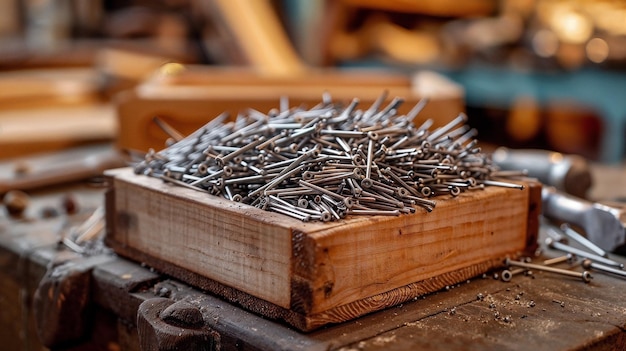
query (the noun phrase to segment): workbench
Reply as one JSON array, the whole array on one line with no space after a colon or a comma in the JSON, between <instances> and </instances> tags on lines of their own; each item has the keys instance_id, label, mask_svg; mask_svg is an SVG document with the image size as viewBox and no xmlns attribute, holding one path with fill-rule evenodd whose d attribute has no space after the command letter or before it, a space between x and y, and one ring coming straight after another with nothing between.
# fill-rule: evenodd
<instances>
[{"instance_id":1,"label":"workbench","mask_svg":"<svg viewBox=\"0 0 626 351\"><path fill-rule=\"evenodd\" d=\"M306 333L299 332L281 323L263 318L166 276L144 265L118 257L107 251L91 256L83 256L59 244L59 230L68 218L61 216L43 219L38 216L43 206L55 206L65 194L71 193L84 212L97 207L104 199L104 188L81 183L34 193L25 217L38 219L16 221L0 211L0 337L6 350L43 350L37 330L55 350L141 350L138 322L145 342L147 335L164 322L150 313L151 306L176 304L179 309L190 308L203 317L198 326L191 319L166 328L187 335L191 330L199 331L207 349L224 350L381 350L429 349L436 350L462 349L469 350L616 350L626 348L626 301L622 295L626 288L626 280L598 273L588 285L574 278L542 272L529 276L517 275L508 283L495 278L500 269L397 306L347 322ZM536 262L561 254L548 250L532 260ZM47 295L33 298L39 286Z\"/></svg>"}]
</instances>

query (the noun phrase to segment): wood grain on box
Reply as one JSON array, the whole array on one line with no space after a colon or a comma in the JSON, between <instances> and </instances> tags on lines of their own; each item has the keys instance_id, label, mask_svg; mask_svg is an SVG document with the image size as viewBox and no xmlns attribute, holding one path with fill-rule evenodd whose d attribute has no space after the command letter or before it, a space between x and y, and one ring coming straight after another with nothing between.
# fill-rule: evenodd
<instances>
[{"instance_id":1,"label":"wood grain on box","mask_svg":"<svg viewBox=\"0 0 626 351\"><path fill-rule=\"evenodd\" d=\"M420 208L415 214L394 217L376 216L356 216L336 222L303 222L281 215L165 183L158 179L136 175L128 168L108 171L112 186L107 198L107 244L120 254L141 261L191 284L213 292L260 314L285 320L299 329L311 330L325 324L345 321L367 313L387 307L468 279L501 264L505 256L518 254L536 241L539 206L539 192L533 184L523 190L489 187L482 191L466 192L455 198L440 198L434 211L428 214Z\"/></svg>"}]
</instances>

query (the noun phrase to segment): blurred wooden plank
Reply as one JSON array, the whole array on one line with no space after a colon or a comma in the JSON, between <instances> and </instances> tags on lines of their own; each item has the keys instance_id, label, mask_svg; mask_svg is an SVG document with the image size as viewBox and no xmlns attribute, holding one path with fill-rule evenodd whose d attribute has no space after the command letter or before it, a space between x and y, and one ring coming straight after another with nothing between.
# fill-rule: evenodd
<instances>
[{"instance_id":1,"label":"blurred wooden plank","mask_svg":"<svg viewBox=\"0 0 626 351\"><path fill-rule=\"evenodd\" d=\"M94 103L101 102L99 76L95 70L87 68L69 68L67 69L40 69L6 72L0 73L0 110L23 109L28 109L36 107L44 108L45 107Z\"/></svg>"},{"instance_id":2,"label":"blurred wooden plank","mask_svg":"<svg viewBox=\"0 0 626 351\"><path fill-rule=\"evenodd\" d=\"M245 0L218 0L209 2L197 2L199 8L232 37L249 64L260 74L272 76L287 76L304 72L306 67L297 55L285 31L281 26L281 22L268 0L257 0L252 2Z\"/></svg>"},{"instance_id":3,"label":"blurred wooden plank","mask_svg":"<svg viewBox=\"0 0 626 351\"><path fill-rule=\"evenodd\" d=\"M9 158L42 152L59 150L95 142L111 141L115 139L117 131L117 122L114 108L108 104L80 104L65 106L52 106L43 108L0 110L0 158Z\"/></svg>"},{"instance_id":4,"label":"blurred wooden plank","mask_svg":"<svg viewBox=\"0 0 626 351\"><path fill-rule=\"evenodd\" d=\"M343 4L355 7L368 8L384 11L395 11L405 13L450 17L448 16L461 17L488 16L494 14L498 6L498 2L494 0L468 0L460 2L453 0L422 1L400 0L389 0L385 1L367 0L341 0Z\"/></svg>"},{"instance_id":5,"label":"blurred wooden plank","mask_svg":"<svg viewBox=\"0 0 626 351\"><path fill-rule=\"evenodd\" d=\"M168 136L153 123L153 118L157 116L184 134L189 134L223 112L228 112L233 118L240 112L245 112L251 108L265 113L274 108L278 108L280 96L289 97L290 106L304 105L310 108L322 101L322 93L329 92L334 101L348 103L354 98L360 98L359 109L366 109L386 90L390 99L397 96L406 100L398 109L399 114L407 112L424 97L428 97L429 102L415 120L416 125L432 117L435 127L447 123L464 110L464 91L458 86L434 72L421 72L411 75L372 70L312 70L302 74L287 77L261 76L250 70L212 68L191 66L173 75L158 75L133 90L116 96L116 103L119 131L117 144L120 149L132 149L146 151L150 148L161 150Z\"/></svg>"},{"instance_id":6,"label":"blurred wooden plank","mask_svg":"<svg viewBox=\"0 0 626 351\"><path fill-rule=\"evenodd\" d=\"M53 152L41 153L28 157L21 157L0 162L0 194L13 190L19 190L26 191L79 181L102 175L103 170L125 166L125 160L121 153L114 149L111 143L87 145Z\"/></svg>"}]
</instances>

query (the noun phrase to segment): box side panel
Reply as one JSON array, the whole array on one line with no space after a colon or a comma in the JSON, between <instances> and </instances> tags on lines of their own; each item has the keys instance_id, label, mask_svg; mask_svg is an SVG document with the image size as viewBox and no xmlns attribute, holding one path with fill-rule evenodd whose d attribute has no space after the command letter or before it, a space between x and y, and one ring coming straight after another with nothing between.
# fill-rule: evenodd
<instances>
[{"instance_id":1,"label":"box side panel","mask_svg":"<svg viewBox=\"0 0 626 351\"><path fill-rule=\"evenodd\" d=\"M395 217L370 217L365 225L357 222L325 232L315 233L315 273L311 275L312 307L309 313L318 313L362 299L380 294L413 283L486 262L522 251L526 246L528 211L528 190L496 189L492 188L439 202L434 212Z\"/></svg>"},{"instance_id":2,"label":"box side panel","mask_svg":"<svg viewBox=\"0 0 626 351\"><path fill-rule=\"evenodd\" d=\"M190 271L283 307L289 308L290 294L289 278L291 271L291 233L289 229L272 225L252 216L246 215L245 211L236 211L216 208L181 197L169 196L157 190L132 184L115 179L115 222L114 236L118 244L135 249L165 262L174 264Z\"/></svg>"}]
</instances>

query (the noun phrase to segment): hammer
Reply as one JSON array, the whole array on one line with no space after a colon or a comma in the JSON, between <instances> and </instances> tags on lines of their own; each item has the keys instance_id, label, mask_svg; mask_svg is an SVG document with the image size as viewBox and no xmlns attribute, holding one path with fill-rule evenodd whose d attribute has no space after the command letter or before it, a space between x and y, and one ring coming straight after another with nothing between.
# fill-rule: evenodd
<instances>
[{"instance_id":1,"label":"hammer","mask_svg":"<svg viewBox=\"0 0 626 351\"><path fill-rule=\"evenodd\" d=\"M495 164L503 170L526 170L529 176L536 178L543 184L553 186L562 191L585 199L587 192L592 185L593 181L589 163L583 157L576 155L568 155L545 150L531 149L514 150L503 147L500 147L493 152L492 158Z\"/></svg>"},{"instance_id":2,"label":"hammer","mask_svg":"<svg viewBox=\"0 0 626 351\"><path fill-rule=\"evenodd\" d=\"M573 224L583 229L589 240L606 251L620 251L626 255L626 209L586 201L582 199L592 184L592 178L589 164L584 158L574 155L565 155L555 152L534 149L528 150L516 150L500 147L492 155L494 163L504 170L523 169L527 170L529 176L534 177L549 187L544 187L542 191L543 205L543 215L548 218Z\"/></svg>"},{"instance_id":3,"label":"hammer","mask_svg":"<svg viewBox=\"0 0 626 351\"><path fill-rule=\"evenodd\" d=\"M544 187L542 190L542 197L543 215L548 218L573 224L583 229L588 239L601 248L607 251L624 253L626 248L626 208L601 204L588 201L561 192L552 187Z\"/></svg>"}]
</instances>

